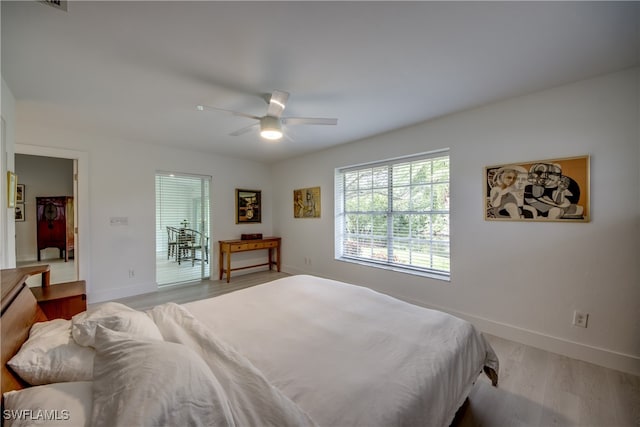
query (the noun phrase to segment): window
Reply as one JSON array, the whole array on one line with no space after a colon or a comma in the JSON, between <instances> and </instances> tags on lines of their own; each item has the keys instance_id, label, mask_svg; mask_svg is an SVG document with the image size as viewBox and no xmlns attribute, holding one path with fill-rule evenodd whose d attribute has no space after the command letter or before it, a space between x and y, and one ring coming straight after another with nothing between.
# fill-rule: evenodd
<instances>
[{"instance_id":1,"label":"window","mask_svg":"<svg viewBox=\"0 0 640 427\"><path fill-rule=\"evenodd\" d=\"M335 228L335 257L340 260L355 262L417 274L423 274L448 280L450 272L449 202L450 198L449 155L447 149L435 152L368 164L336 169L335 180L336 215Z\"/></svg>"}]
</instances>

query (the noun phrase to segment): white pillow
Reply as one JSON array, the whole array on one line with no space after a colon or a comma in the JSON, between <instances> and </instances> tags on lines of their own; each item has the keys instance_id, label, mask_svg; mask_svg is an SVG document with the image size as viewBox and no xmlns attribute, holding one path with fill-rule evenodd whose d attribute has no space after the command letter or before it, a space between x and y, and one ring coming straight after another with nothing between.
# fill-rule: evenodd
<instances>
[{"instance_id":1,"label":"white pillow","mask_svg":"<svg viewBox=\"0 0 640 427\"><path fill-rule=\"evenodd\" d=\"M92 401L92 384L89 380L85 382L69 382L37 386L21 390L4 393L4 403L3 418L5 427L13 427L39 425L56 426L88 426L91 419Z\"/></svg>"},{"instance_id":2,"label":"white pillow","mask_svg":"<svg viewBox=\"0 0 640 427\"><path fill-rule=\"evenodd\" d=\"M108 302L82 313L75 315L72 319L72 334L74 339L79 345L86 346L93 346L97 325L101 325L108 329L127 333L130 338L158 340L163 340L162 334L151 318L144 312L138 311L119 303L112 302Z\"/></svg>"},{"instance_id":3,"label":"white pillow","mask_svg":"<svg viewBox=\"0 0 640 427\"><path fill-rule=\"evenodd\" d=\"M76 344L71 335L71 321L63 319L57 319L49 321L35 323L31 328L29 337L14 357L6 362L23 380L32 385L40 385L58 382L77 381L87 381L92 379L94 350L90 348L82 347Z\"/></svg>"},{"instance_id":4,"label":"white pillow","mask_svg":"<svg viewBox=\"0 0 640 427\"><path fill-rule=\"evenodd\" d=\"M94 368L92 426L98 427L154 425L163 426L225 426L234 424L229 404L224 390L205 362L194 351L183 345L164 341L144 341L129 339L126 335L98 326L95 337L96 354Z\"/></svg>"}]
</instances>

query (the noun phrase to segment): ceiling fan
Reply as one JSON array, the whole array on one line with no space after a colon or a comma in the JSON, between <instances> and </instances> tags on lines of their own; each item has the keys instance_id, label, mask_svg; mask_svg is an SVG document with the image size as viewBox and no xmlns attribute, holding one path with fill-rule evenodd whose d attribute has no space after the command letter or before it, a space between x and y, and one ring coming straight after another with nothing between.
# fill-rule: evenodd
<instances>
[{"instance_id":1,"label":"ceiling fan","mask_svg":"<svg viewBox=\"0 0 640 427\"><path fill-rule=\"evenodd\" d=\"M339 119L333 118L286 117L281 117L289 97L289 92L274 90L271 94L267 94L264 98L268 105L266 114L262 117L235 111L210 106L198 105L197 109L201 111L207 110L220 111L239 116L257 120L258 122L230 133L231 136L238 136L246 133L258 127L260 128L260 135L264 138L270 140L280 140L283 136L282 125L336 125Z\"/></svg>"}]
</instances>

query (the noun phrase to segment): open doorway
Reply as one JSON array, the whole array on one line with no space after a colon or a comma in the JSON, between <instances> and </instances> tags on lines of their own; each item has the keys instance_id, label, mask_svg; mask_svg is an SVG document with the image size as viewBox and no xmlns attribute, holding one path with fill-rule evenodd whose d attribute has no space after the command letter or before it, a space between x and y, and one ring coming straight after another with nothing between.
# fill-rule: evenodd
<instances>
[{"instance_id":1,"label":"open doorway","mask_svg":"<svg viewBox=\"0 0 640 427\"><path fill-rule=\"evenodd\" d=\"M18 202L16 206L15 230L16 240L16 263L18 267L43 264L49 264L51 271L51 283L60 283L78 280L78 270L76 260L78 251L75 244L76 224L75 200L77 192L76 180L77 160L67 158L42 156L26 154L15 154L15 168L18 179ZM39 278L35 277L28 281L29 286L39 286Z\"/></svg>"},{"instance_id":2,"label":"open doorway","mask_svg":"<svg viewBox=\"0 0 640 427\"><path fill-rule=\"evenodd\" d=\"M156 278L158 286L162 287L188 283L199 283L210 276L210 234L209 225L211 176L181 174L166 172L156 172Z\"/></svg>"},{"instance_id":3,"label":"open doorway","mask_svg":"<svg viewBox=\"0 0 640 427\"><path fill-rule=\"evenodd\" d=\"M71 159L74 165L74 216L75 220L74 263L75 277L79 280L87 280L87 292L90 293L91 289L91 283L87 277L90 261L88 240L89 234L87 230L90 222L89 213L89 196L88 177L89 173L88 164L88 153L86 152L66 149L22 144L15 144L15 155L22 154L54 158ZM29 189L25 188L26 193L28 198ZM39 276L34 276L35 280L39 280Z\"/></svg>"}]
</instances>

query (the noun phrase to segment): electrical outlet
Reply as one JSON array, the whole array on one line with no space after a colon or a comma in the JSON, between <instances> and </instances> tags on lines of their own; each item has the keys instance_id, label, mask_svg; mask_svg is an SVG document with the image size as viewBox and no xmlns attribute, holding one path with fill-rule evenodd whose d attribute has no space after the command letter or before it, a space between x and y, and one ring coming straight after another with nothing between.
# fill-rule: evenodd
<instances>
[{"instance_id":1,"label":"electrical outlet","mask_svg":"<svg viewBox=\"0 0 640 427\"><path fill-rule=\"evenodd\" d=\"M133 278L135 277L135 273L134 269L129 269L129 278Z\"/></svg>"},{"instance_id":2,"label":"electrical outlet","mask_svg":"<svg viewBox=\"0 0 640 427\"><path fill-rule=\"evenodd\" d=\"M575 311L574 312L573 321L573 325L578 327L587 328L587 326L589 314L577 310Z\"/></svg>"}]
</instances>

